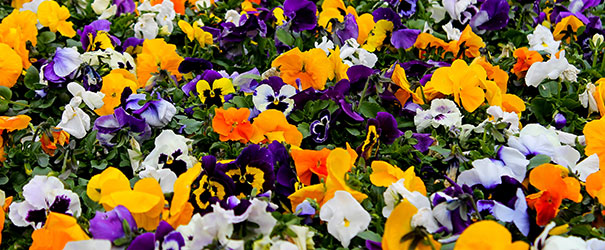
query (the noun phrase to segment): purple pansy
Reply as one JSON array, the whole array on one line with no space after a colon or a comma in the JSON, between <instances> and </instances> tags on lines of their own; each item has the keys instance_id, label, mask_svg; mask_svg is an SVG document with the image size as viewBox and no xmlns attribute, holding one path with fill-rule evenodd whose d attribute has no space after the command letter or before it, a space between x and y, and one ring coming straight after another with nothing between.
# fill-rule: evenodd
<instances>
[{"instance_id":1,"label":"purple pansy","mask_svg":"<svg viewBox=\"0 0 605 250\"><path fill-rule=\"evenodd\" d=\"M499 30L503 28L508 24L510 7L506 0L486 0L481 6L479 12L471 19L470 24L473 28L485 30Z\"/></svg>"},{"instance_id":2,"label":"purple pansy","mask_svg":"<svg viewBox=\"0 0 605 250\"><path fill-rule=\"evenodd\" d=\"M176 113L176 107L171 103L163 99L158 95L157 100L146 101L146 94L131 94L126 100L125 104L125 108L132 111L135 116L138 116L145 120L146 123L153 127L163 127L170 122Z\"/></svg>"},{"instance_id":3,"label":"purple pansy","mask_svg":"<svg viewBox=\"0 0 605 250\"><path fill-rule=\"evenodd\" d=\"M273 168L273 157L271 153L267 148L263 148L256 144L251 144L242 150L242 151L235 161L228 163L218 165L218 169L232 179L235 184L235 190L234 194L239 198L245 197L251 194L252 190L256 189L258 193L261 193L273 190L275 180L275 176Z\"/></svg>"},{"instance_id":4,"label":"purple pansy","mask_svg":"<svg viewBox=\"0 0 605 250\"><path fill-rule=\"evenodd\" d=\"M232 195L235 188L234 181L227 175L224 172L217 169L217 165L216 158L211 155L207 156L204 156L201 161L203 168L201 173L194 181L191 186L191 191L190 202L194 208L194 213L199 213L203 215L212 211L211 205L220 201ZM217 191L221 189L221 193Z\"/></svg>"},{"instance_id":5,"label":"purple pansy","mask_svg":"<svg viewBox=\"0 0 605 250\"><path fill-rule=\"evenodd\" d=\"M284 14L289 17L290 21L290 28L292 31L299 32L305 30L311 30L315 28L317 24L317 18L316 14L317 10L317 6L313 2L306 0L286 0L284 3Z\"/></svg>"},{"instance_id":6,"label":"purple pansy","mask_svg":"<svg viewBox=\"0 0 605 250\"><path fill-rule=\"evenodd\" d=\"M117 205L112 211L104 212L96 211L94 218L90 220L90 226L89 230L94 239L106 239L112 241L119 239L131 234L137 230L137 224L129 210L125 207L121 205ZM125 221L128 226L127 228L123 227ZM124 229L128 229L129 231L125 233Z\"/></svg>"},{"instance_id":7,"label":"purple pansy","mask_svg":"<svg viewBox=\"0 0 605 250\"><path fill-rule=\"evenodd\" d=\"M139 119L128 114L123 108L119 107L114 112L114 114L103 116L96 119L94 125L94 129L98 131L96 137L103 145L112 147L116 144L111 141L116 135L117 133L125 128L128 128L128 133L136 139L140 141L147 139L151 136L151 129L144 119Z\"/></svg>"},{"instance_id":8,"label":"purple pansy","mask_svg":"<svg viewBox=\"0 0 605 250\"><path fill-rule=\"evenodd\" d=\"M77 32L80 37L80 41L83 48L87 51L92 51L100 49L100 44L95 44L95 38L99 35L106 35L110 39L113 46L120 45L120 41L117 37L107 34L110 30L111 23L107 20L96 20L87 25L81 30Z\"/></svg>"},{"instance_id":9,"label":"purple pansy","mask_svg":"<svg viewBox=\"0 0 605 250\"><path fill-rule=\"evenodd\" d=\"M127 249L128 250L152 250L156 249L171 250L179 250L185 246L185 240L181 234L175 230L170 224L165 221L161 221L156 230L155 233L148 232L142 234L135 238Z\"/></svg>"}]
</instances>

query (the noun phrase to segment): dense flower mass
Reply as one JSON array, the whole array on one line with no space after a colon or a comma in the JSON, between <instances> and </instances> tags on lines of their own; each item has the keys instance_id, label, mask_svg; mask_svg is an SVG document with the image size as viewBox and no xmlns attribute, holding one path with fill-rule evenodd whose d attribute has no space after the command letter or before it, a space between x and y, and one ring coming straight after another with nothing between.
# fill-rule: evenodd
<instances>
[{"instance_id":1,"label":"dense flower mass","mask_svg":"<svg viewBox=\"0 0 605 250\"><path fill-rule=\"evenodd\" d=\"M13 0L0 2L0 249L104 250L299 249L473 249L605 249L605 170L599 167L605 163L605 32L602 21L605 4L600 0L521 1L487 0Z\"/></svg>"}]
</instances>

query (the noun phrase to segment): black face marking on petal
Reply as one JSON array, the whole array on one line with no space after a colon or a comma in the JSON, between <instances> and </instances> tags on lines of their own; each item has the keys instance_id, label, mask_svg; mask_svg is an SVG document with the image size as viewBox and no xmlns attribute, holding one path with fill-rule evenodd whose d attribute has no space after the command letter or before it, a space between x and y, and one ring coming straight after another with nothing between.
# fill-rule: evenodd
<instances>
[{"instance_id":1,"label":"black face marking on petal","mask_svg":"<svg viewBox=\"0 0 605 250\"><path fill-rule=\"evenodd\" d=\"M60 195L56 197L53 203L50 207L49 210L53 212L61 213L66 214L69 208L70 202L71 204L71 199L64 195Z\"/></svg>"},{"instance_id":2,"label":"black face marking on petal","mask_svg":"<svg viewBox=\"0 0 605 250\"><path fill-rule=\"evenodd\" d=\"M45 209L42 209L38 210L30 210L27 215L25 219L26 221L36 223L34 224L43 223L46 221L46 213Z\"/></svg>"}]
</instances>

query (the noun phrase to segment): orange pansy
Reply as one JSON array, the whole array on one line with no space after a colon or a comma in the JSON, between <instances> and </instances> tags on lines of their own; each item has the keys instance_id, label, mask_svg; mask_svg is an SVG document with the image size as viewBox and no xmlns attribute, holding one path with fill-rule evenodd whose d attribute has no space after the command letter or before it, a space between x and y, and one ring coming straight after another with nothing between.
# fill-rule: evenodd
<instances>
[{"instance_id":1,"label":"orange pansy","mask_svg":"<svg viewBox=\"0 0 605 250\"><path fill-rule=\"evenodd\" d=\"M57 148L57 144L62 146L69 142L70 135L66 132L59 128L52 128L51 131L46 132L42 133L40 140L43 151L50 156L54 156L55 152ZM52 141L51 139L52 136Z\"/></svg>"},{"instance_id":2,"label":"orange pansy","mask_svg":"<svg viewBox=\"0 0 605 250\"><path fill-rule=\"evenodd\" d=\"M575 202L579 202L583 199L580 190L580 184L578 180L572 177L567 177L567 169L559 165L547 164L543 164L531 170L529 177L529 183L540 191L538 193L527 195L528 206L537 211L536 222L539 226L544 226L557 215L558 211L563 199L567 198Z\"/></svg>"},{"instance_id":3,"label":"orange pansy","mask_svg":"<svg viewBox=\"0 0 605 250\"><path fill-rule=\"evenodd\" d=\"M252 137L254 133L254 128L248 119L250 115L250 110L246 108L237 109L232 107L226 110L219 108L215 108L215 115L212 121L212 127L216 133L218 133L221 141L229 141L227 140L239 141L246 144Z\"/></svg>"},{"instance_id":4,"label":"orange pansy","mask_svg":"<svg viewBox=\"0 0 605 250\"><path fill-rule=\"evenodd\" d=\"M177 80L181 80L181 75L178 70L180 63L184 60L181 56L177 54L175 45L166 43L164 39L158 38L159 39L145 40L143 43L142 53L137 56L137 65L138 87L142 88L152 83L147 81L155 74L159 74L160 70L165 70L171 75L176 76Z\"/></svg>"},{"instance_id":5,"label":"orange pansy","mask_svg":"<svg viewBox=\"0 0 605 250\"><path fill-rule=\"evenodd\" d=\"M63 249L68 242L73 241L88 240L89 238L77 222L77 221L74 217L60 213L50 212L47 217L46 221L43 228L35 230L31 235L33 242L29 249L32 250L52 250Z\"/></svg>"},{"instance_id":6,"label":"orange pansy","mask_svg":"<svg viewBox=\"0 0 605 250\"><path fill-rule=\"evenodd\" d=\"M536 51L530 51L527 47L523 47L515 50L513 55L517 60L511 71L513 73L520 79L524 77L527 71L533 63L538 62L543 62L543 57Z\"/></svg>"},{"instance_id":7,"label":"orange pansy","mask_svg":"<svg viewBox=\"0 0 605 250\"><path fill-rule=\"evenodd\" d=\"M334 77L334 67L323 50L316 48L302 53L297 47L291 50L280 55L272 62L271 66L277 68L280 72L280 76L284 82L297 88L298 88L297 80L299 80L301 85L300 90L304 90L311 87L318 90L324 90L326 81Z\"/></svg>"},{"instance_id":8,"label":"orange pansy","mask_svg":"<svg viewBox=\"0 0 605 250\"><path fill-rule=\"evenodd\" d=\"M330 154L331 150L327 148L324 148L320 150L292 149L291 154L295 164L297 174L301 182L305 185L310 185L311 179L313 173L319 176L320 179L324 179L328 175L326 164L328 155Z\"/></svg>"},{"instance_id":9,"label":"orange pansy","mask_svg":"<svg viewBox=\"0 0 605 250\"><path fill-rule=\"evenodd\" d=\"M265 141L271 142L275 140L280 142L284 142L299 147L303 138L302 134L295 125L289 124L285 116L281 111L273 109L269 109L259 114L254 120L253 125L255 128L255 132L250 140L254 143L259 143Z\"/></svg>"},{"instance_id":10,"label":"orange pansy","mask_svg":"<svg viewBox=\"0 0 605 250\"><path fill-rule=\"evenodd\" d=\"M479 49L484 47L487 45L483 42L482 38L475 34L470 26L471 25L467 25L465 29L463 30L457 43L457 49L464 49L464 53L467 57L472 58L480 56L480 52ZM453 53L456 54L458 53Z\"/></svg>"}]
</instances>

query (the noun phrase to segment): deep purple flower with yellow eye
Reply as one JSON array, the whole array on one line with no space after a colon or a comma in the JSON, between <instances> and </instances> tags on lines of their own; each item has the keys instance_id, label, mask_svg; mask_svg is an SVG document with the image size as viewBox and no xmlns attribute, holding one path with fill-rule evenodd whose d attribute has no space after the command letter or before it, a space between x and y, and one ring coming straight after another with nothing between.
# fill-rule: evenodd
<instances>
[{"instance_id":1,"label":"deep purple flower with yellow eye","mask_svg":"<svg viewBox=\"0 0 605 250\"><path fill-rule=\"evenodd\" d=\"M132 135L136 140L141 141L147 139L151 136L151 129L144 119L139 119L128 114L123 108L119 107L114 112L114 114L103 116L96 119L94 124L94 128L97 132L96 137L102 145L112 147L116 143L111 141L116 135L119 132L126 129L131 137Z\"/></svg>"},{"instance_id":2,"label":"deep purple flower with yellow eye","mask_svg":"<svg viewBox=\"0 0 605 250\"><path fill-rule=\"evenodd\" d=\"M120 45L120 40L116 37L109 34L111 22L104 20L97 20L85 26L82 30L78 30L78 34L83 48L87 51L95 51L95 50L111 48L112 50L115 46Z\"/></svg>"},{"instance_id":3,"label":"deep purple flower with yellow eye","mask_svg":"<svg viewBox=\"0 0 605 250\"><path fill-rule=\"evenodd\" d=\"M374 16L374 21L377 22L384 19L393 23L393 30L398 30L401 26L402 25L401 21L401 17L391 8L387 8L381 7L382 8L378 8L372 12L373 18Z\"/></svg>"},{"instance_id":4,"label":"deep purple flower with yellow eye","mask_svg":"<svg viewBox=\"0 0 605 250\"><path fill-rule=\"evenodd\" d=\"M312 122L310 126L310 133L313 140L317 143L321 143L325 142L328 138L328 134L330 126L331 119L330 112L326 110L325 110L320 113L320 115L319 119Z\"/></svg>"},{"instance_id":5,"label":"deep purple flower with yellow eye","mask_svg":"<svg viewBox=\"0 0 605 250\"><path fill-rule=\"evenodd\" d=\"M120 52L126 52L132 54L137 54L137 50L138 51L142 50L142 45L144 41L144 39L140 39L135 37L129 37L131 38L127 38L122 44L122 51Z\"/></svg>"},{"instance_id":6,"label":"deep purple flower with yellow eye","mask_svg":"<svg viewBox=\"0 0 605 250\"><path fill-rule=\"evenodd\" d=\"M263 193L274 189L275 176L273 165L273 157L271 153L267 148L263 148L256 144L252 144L243 149L242 151L235 161L228 163L218 165L219 171L223 172L232 179L235 185L235 190L234 195L241 199L246 197L251 194L252 190L256 189L257 193Z\"/></svg>"},{"instance_id":7,"label":"deep purple flower with yellow eye","mask_svg":"<svg viewBox=\"0 0 605 250\"><path fill-rule=\"evenodd\" d=\"M94 218L90 220L90 225L89 230L94 239L106 239L112 241L126 237L137 230L137 224L129 210L125 207L121 205L117 205L112 211L104 212L96 211ZM127 228L123 227L128 224Z\"/></svg>"},{"instance_id":8,"label":"deep purple flower with yellow eye","mask_svg":"<svg viewBox=\"0 0 605 250\"><path fill-rule=\"evenodd\" d=\"M311 30L315 28L317 24L317 18L316 14L317 10L317 6L312 1L304 0L286 0L284 3L284 14L289 17L290 21L290 28L292 31L299 32L305 30Z\"/></svg>"},{"instance_id":9,"label":"deep purple flower with yellow eye","mask_svg":"<svg viewBox=\"0 0 605 250\"><path fill-rule=\"evenodd\" d=\"M478 29L485 30L499 30L503 28L508 24L510 7L506 0L486 0L481 6L479 12L471 19L470 23L471 27Z\"/></svg>"},{"instance_id":10,"label":"deep purple flower with yellow eye","mask_svg":"<svg viewBox=\"0 0 605 250\"><path fill-rule=\"evenodd\" d=\"M202 170L200 174L193 182L191 186L191 195L189 201L194 206L194 213L201 213L202 215L212 211L211 205L224 199L234 194L235 186L233 180L222 171L218 170L215 156L204 156L201 161L202 165Z\"/></svg>"},{"instance_id":11,"label":"deep purple flower with yellow eye","mask_svg":"<svg viewBox=\"0 0 605 250\"><path fill-rule=\"evenodd\" d=\"M368 121L368 126L375 126L379 135L379 139L385 144L391 144L398 138L404 134L404 133L397 128L398 124L393 115L387 112L378 112L376 118L370 119Z\"/></svg>"}]
</instances>

